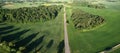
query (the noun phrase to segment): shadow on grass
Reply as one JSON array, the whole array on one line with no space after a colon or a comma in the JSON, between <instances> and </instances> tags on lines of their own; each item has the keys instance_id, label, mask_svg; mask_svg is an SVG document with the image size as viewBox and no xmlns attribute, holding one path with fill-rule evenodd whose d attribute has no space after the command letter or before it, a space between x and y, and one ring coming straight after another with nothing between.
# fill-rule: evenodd
<instances>
[{"instance_id":1,"label":"shadow on grass","mask_svg":"<svg viewBox=\"0 0 120 53\"><path fill-rule=\"evenodd\" d=\"M43 44L38 50L40 51L43 47Z\"/></svg>"},{"instance_id":2,"label":"shadow on grass","mask_svg":"<svg viewBox=\"0 0 120 53\"><path fill-rule=\"evenodd\" d=\"M42 45L41 47L34 52L35 53L39 52L44 46Z\"/></svg>"},{"instance_id":3,"label":"shadow on grass","mask_svg":"<svg viewBox=\"0 0 120 53\"><path fill-rule=\"evenodd\" d=\"M45 35L41 37L33 42L27 46L26 45L26 50L23 51L23 53L29 53L31 51L36 50L36 47L41 44L45 36Z\"/></svg>"},{"instance_id":4,"label":"shadow on grass","mask_svg":"<svg viewBox=\"0 0 120 53\"><path fill-rule=\"evenodd\" d=\"M32 34L25 38L15 43L16 47L14 48L19 48L21 46L25 46L26 45L34 38L39 34L39 32L37 33Z\"/></svg>"},{"instance_id":5,"label":"shadow on grass","mask_svg":"<svg viewBox=\"0 0 120 53\"><path fill-rule=\"evenodd\" d=\"M95 52L98 53L102 51L112 51L113 47L115 47L119 45L120 43L117 43L113 44L104 48L103 50Z\"/></svg>"},{"instance_id":6,"label":"shadow on grass","mask_svg":"<svg viewBox=\"0 0 120 53\"><path fill-rule=\"evenodd\" d=\"M46 47L49 49L53 44L54 42L55 41L51 40L50 41Z\"/></svg>"},{"instance_id":7,"label":"shadow on grass","mask_svg":"<svg viewBox=\"0 0 120 53\"><path fill-rule=\"evenodd\" d=\"M12 29L8 31L4 31L0 32L0 35L7 34L11 32L13 32L19 30L21 28L15 28L17 29Z\"/></svg>"},{"instance_id":8,"label":"shadow on grass","mask_svg":"<svg viewBox=\"0 0 120 53\"><path fill-rule=\"evenodd\" d=\"M63 40L59 43L58 48L58 52L56 53L63 53L64 45L64 40Z\"/></svg>"},{"instance_id":9,"label":"shadow on grass","mask_svg":"<svg viewBox=\"0 0 120 53\"><path fill-rule=\"evenodd\" d=\"M10 29L14 28L14 26L6 26L4 27L0 27L0 32Z\"/></svg>"},{"instance_id":10,"label":"shadow on grass","mask_svg":"<svg viewBox=\"0 0 120 53\"><path fill-rule=\"evenodd\" d=\"M7 35L2 37L2 41L6 41L9 42L14 40L18 38L22 35L29 31L30 29L26 30L24 30L16 33Z\"/></svg>"},{"instance_id":11,"label":"shadow on grass","mask_svg":"<svg viewBox=\"0 0 120 53\"><path fill-rule=\"evenodd\" d=\"M1 23L0 21L0 25L6 25L6 23Z\"/></svg>"}]
</instances>

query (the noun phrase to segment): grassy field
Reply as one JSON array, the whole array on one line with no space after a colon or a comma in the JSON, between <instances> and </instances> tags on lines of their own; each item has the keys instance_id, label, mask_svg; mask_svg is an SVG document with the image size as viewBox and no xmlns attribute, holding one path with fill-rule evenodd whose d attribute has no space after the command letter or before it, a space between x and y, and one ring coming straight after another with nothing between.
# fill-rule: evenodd
<instances>
[{"instance_id":1,"label":"grassy field","mask_svg":"<svg viewBox=\"0 0 120 53\"><path fill-rule=\"evenodd\" d=\"M120 8L120 7L117 6L120 6L119 2L120 4L119 0L118 2L109 2L105 1L103 2L99 2L101 3L105 5L106 5L107 8L112 9L119 10Z\"/></svg>"},{"instance_id":2,"label":"grassy field","mask_svg":"<svg viewBox=\"0 0 120 53\"><path fill-rule=\"evenodd\" d=\"M74 28L73 24L70 17L71 13L72 8L71 10L71 8L67 8L67 17L69 21L68 28L69 39L71 50L72 53L97 53L101 51L106 50L120 43L119 39L120 40L119 36L120 38L120 30L119 32L120 26L119 22L120 18L119 19L120 15L120 13L119 15L120 11L119 10L111 9L106 8L108 9L97 9L85 7L77 6L72 7L75 8L83 10L83 11L88 12L92 14L103 16L106 21L106 22L103 26L95 28L94 30L86 31L85 32L83 31L78 30ZM116 53L115 51L114 53Z\"/></svg>"},{"instance_id":3,"label":"grassy field","mask_svg":"<svg viewBox=\"0 0 120 53\"><path fill-rule=\"evenodd\" d=\"M23 3L13 3L9 5L6 5L2 6L2 8L13 9L24 7L37 7L43 3L39 2L35 2L37 3L30 2L27 2Z\"/></svg>"},{"instance_id":4,"label":"grassy field","mask_svg":"<svg viewBox=\"0 0 120 53\"><path fill-rule=\"evenodd\" d=\"M118 44L120 44L120 30L119 32L120 26L119 22L120 18L120 8L118 4L115 5L111 4L106 5L110 8L103 9L99 9L91 8L80 6L67 6L66 10L67 14L67 20L70 22L66 25L68 25L68 29L69 41L70 45L71 53L98 53L100 52L111 48ZM4 40L8 42L12 42L16 44L16 48L18 49L20 47L26 47L25 52L29 53L27 52L33 53L37 52L44 53L60 53L64 52L64 41L63 37L64 33L63 24L63 16L64 12L62 10L57 17L56 19L50 20L45 22L29 23L25 24L9 23L0 23L0 38L2 37L1 41L2 40ZM80 9L84 11L92 14L97 15L103 16L106 21L102 26L99 26L93 29L94 30L82 31L74 28L74 25L71 19L71 16L73 9ZM36 7L40 5L40 4L29 5L32 3L25 3L21 4L17 3L15 3L12 5L3 6L3 8L14 9L22 7ZM1 53L5 52L3 51L10 52L5 50L7 49L1 47L1 44L0 46L0 53ZM110 52L113 53L119 53L120 49L117 49L117 50Z\"/></svg>"},{"instance_id":5,"label":"grassy field","mask_svg":"<svg viewBox=\"0 0 120 53\"><path fill-rule=\"evenodd\" d=\"M0 34L2 38L2 40L6 40L6 41L15 43L17 48L21 47L23 47L21 46L26 47L26 51L25 52L29 53L27 52L33 53L39 51L41 53L58 53L56 52L60 53L64 51L63 48L64 50L64 45L63 32L64 34L63 30L64 32L63 27L63 18L62 20L63 16L63 11L61 11L57 17L58 18L48 21L44 22L30 23L24 24L8 23L5 24L1 23L0 26ZM1 46L0 48L1 50Z\"/></svg>"},{"instance_id":6,"label":"grassy field","mask_svg":"<svg viewBox=\"0 0 120 53\"><path fill-rule=\"evenodd\" d=\"M112 53L119 53L120 51L120 49L116 49L116 50L109 52Z\"/></svg>"}]
</instances>

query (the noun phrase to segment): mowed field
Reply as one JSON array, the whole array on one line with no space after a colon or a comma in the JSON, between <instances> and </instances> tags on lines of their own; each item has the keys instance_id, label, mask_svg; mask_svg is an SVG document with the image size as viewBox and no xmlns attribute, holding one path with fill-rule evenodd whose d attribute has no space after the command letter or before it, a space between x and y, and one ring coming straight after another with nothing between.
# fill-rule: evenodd
<instances>
[{"instance_id":1,"label":"mowed field","mask_svg":"<svg viewBox=\"0 0 120 53\"><path fill-rule=\"evenodd\" d=\"M113 5L111 10L111 8L103 9L98 9L85 7L79 6L74 6L70 8L67 8L67 17L69 21L68 28L69 41L71 49L71 53L98 53L105 50L108 50L118 44L120 44L120 33L119 28L120 30L120 23L119 25L120 21L119 23L120 17L120 9L118 11L118 8L116 9ZM88 31L81 31L77 29L75 29L72 21L71 20L70 15L73 13L70 11L75 11L72 9L76 9L74 8L79 9L80 9L84 11L95 15L99 15L103 17L105 17L103 18L107 21L101 26L99 26L92 30ZM112 52L113 53L119 53L120 49L119 51L120 48L118 49L117 50ZM119 6L120 5L116 6L120 8Z\"/></svg>"},{"instance_id":2,"label":"mowed field","mask_svg":"<svg viewBox=\"0 0 120 53\"><path fill-rule=\"evenodd\" d=\"M22 24L18 23L20 24L16 23L0 23L0 37L2 37L2 40L6 40L4 41L15 43L17 50L20 47L26 47L25 52L28 53L34 53L38 52L43 53L60 53L64 52L64 38L63 40L64 36L63 38L64 34L63 36L64 31L63 26L63 11L61 11L56 18L45 22L28 23L24 24L20 23ZM7 50L7 49L0 46L0 50L1 48L0 52L2 53ZM21 5L23 4L18 4ZM16 4L16 6L15 9L17 6Z\"/></svg>"}]
</instances>

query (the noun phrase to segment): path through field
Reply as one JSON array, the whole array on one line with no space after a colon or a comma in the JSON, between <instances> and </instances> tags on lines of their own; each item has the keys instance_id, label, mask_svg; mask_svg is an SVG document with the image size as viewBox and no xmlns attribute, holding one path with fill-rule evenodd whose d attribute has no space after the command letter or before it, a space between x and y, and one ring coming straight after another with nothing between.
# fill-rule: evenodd
<instances>
[{"instance_id":1,"label":"path through field","mask_svg":"<svg viewBox=\"0 0 120 53\"><path fill-rule=\"evenodd\" d=\"M67 28L66 17L66 9L64 4L64 37L65 49L65 53L70 53L70 50L68 38Z\"/></svg>"}]
</instances>

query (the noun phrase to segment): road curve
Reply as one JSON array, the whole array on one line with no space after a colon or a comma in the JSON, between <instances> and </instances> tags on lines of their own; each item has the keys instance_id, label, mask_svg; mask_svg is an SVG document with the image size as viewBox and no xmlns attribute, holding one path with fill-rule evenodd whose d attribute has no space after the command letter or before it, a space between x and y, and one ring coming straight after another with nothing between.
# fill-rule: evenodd
<instances>
[{"instance_id":1,"label":"road curve","mask_svg":"<svg viewBox=\"0 0 120 53\"><path fill-rule=\"evenodd\" d=\"M70 53L70 50L68 38L67 28L66 17L66 9L64 4L64 37L65 49L65 53Z\"/></svg>"}]
</instances>

